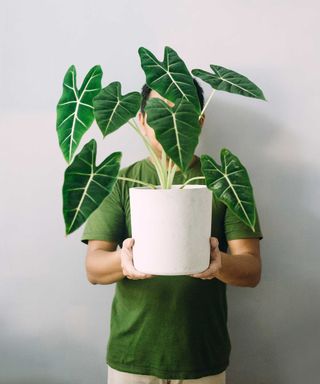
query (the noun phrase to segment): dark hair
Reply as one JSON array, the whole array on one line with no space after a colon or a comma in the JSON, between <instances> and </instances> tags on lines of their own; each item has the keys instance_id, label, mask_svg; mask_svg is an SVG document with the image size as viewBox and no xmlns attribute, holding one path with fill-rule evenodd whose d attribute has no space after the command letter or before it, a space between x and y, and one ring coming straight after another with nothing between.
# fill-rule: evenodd
<instances>
[{"instance_id":1,"label":"dark hair","mask_svg":"<svg viewBox=\"0 0 320 384\"><path fill-rule=\"evenodd\" d=\"M145 114L145 108L147 101L152 89L145 83L142 88L141 95L142 95L141 104L140 108L143 115ZM201 109L203 109L204 101L203 90L202 88L199 84L197 80L194 77L192 78L197 91Z\"/></svg>"}]
</instances>

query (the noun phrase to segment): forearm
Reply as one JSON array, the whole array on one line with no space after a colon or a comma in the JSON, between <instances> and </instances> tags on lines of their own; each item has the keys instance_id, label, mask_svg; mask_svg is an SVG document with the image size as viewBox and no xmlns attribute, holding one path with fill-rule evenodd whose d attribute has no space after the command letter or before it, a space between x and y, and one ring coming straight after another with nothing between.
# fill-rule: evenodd
<instances>
[{"instance_id":1,"label":"forearm","mask_svg":"<svg viewBox=\"0 0 320 384\"><path fill-rule=\"evenodd\" d=\"M124 278L124 275L122 271L120 255L120 249L113 251L106 251L102 249L96 249L90 259L90 263L87 258L86 266L88 280L93 284L111 284Z\"/></svg>"},{"instance_id":2,"label":"forearm","mask_svg":"<svg viewBox=\"0 0 320 384\"><path fill-rule=\"evenodd\" d=\"M228 284L239 286L251 287L255 287L259 283L260 279L261 271L261 267L259 262L253 255L249 254L242 254L236 255L223 252L220 249L222 266L220 270L217 274L217 278L222 281Z\"/></svg>"}]
</instances>

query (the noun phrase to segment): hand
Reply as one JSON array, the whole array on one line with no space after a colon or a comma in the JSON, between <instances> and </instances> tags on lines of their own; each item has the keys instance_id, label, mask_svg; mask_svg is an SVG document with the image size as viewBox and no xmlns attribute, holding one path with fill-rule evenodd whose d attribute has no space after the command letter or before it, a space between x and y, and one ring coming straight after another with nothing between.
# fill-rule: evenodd
<instances>
[{"instance_id":1,"label":"hand","mask_svg":"<svg viewBox=\"0 0 320 384\"><path fill-rule=\"evenodd\" d=\"M121 261L121 265L123 272L124 276L130 279L136 280L137 279L144 279L149 278L155 276L150 274L146 274L135 269L134 265L133 264L133 257L132 248L134 244L134 239L132 238L128 238L123 241L122 247L120 253Z\"/></svg>"},{"instance_id":2,"label":"hand","mask_svg":"<svg viewBox=\"0 0 320 384\"><path fill-rule=\"evenodd\" d=\"M200 273L194 274L192 274L189 276L196 277L203 279L212 279L216 277L222 266L221 259L221 254L218 246L219 242L217 238L215 237L210 237L209 242L210 240L210 263L208 268L204 271Z\"/></svg>"}]
</instances>

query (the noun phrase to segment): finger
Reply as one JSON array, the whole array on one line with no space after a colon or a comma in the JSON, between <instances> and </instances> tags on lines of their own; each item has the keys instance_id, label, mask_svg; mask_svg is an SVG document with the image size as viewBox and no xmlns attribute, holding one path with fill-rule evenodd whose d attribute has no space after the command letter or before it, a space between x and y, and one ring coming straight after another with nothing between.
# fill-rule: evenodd
<instances>
[{"instance_id":1,"label":"finger","mask_svg":"<svg viewBox=\"0 0 320 384\"><path fill-rule=\"evenodd\" d=\"M134 239L128 238L130 239L126 239L121 250L121 258L122 262L126 264L127 263L133 264L133 252L132 247L134 243Z\"/></svg>"},{"instance_id":2,"label":"finger","mask_svg":"<svg viewBox=\"0 0 320 384\"><path fill-rule=\"evenodd\" d=\"M193 275L191 276L196 277L204 279L210 279L216 276L215 275L215 274L213 270L212 269L205 271L206 272L199 274Z\"/></svg>"},{"instance_id":3,"label":"finger","mask_svg":"<svg viewBox=\"0 0 320 384\"><path fill-rule=\"evenodd\" d=\"M133 263L133 250L131 246L130 245L126 246L124 245L121 251L122 252L122 256L125 260L131 262L129 263ZM127 243L127 244L131 244L135 241L131 240L132 241Z\"/></svg>"},{"instance_id":4,"label":"finger","mask_svg":"<svg viewBox=\"0 0 320 384\"><path fill-rule=\"evenodd\" d=\"M200 273L190 275L190 276L198 278L208 278L206 277L210 276L211 272L209 269L209 268L204 271Z\"/></svg>"},{"instance_id":5,"label":"finger","mask_svg":"<svg viewBox=\"0 0 320 384\"><path fill-rule=\"evenodd\" d=\"M134 239L132 238L128 238L124 240L123 243L123 247L130 249L133 247L134 243Z\"/></svg>"},{"instance_id":6,"label":"finger","mask_svg":"<svg viewBox=\"0 0 320 384\"><path fill-rule=\"evenodd\" d=\"M218 239L215 237L210 237L210 241L211 251L213 251L218 247L219 243Z\"/></svg>"},{"instance_id":7,"label":"finger","mask_svg":"<svg viewBox=\"0 0 320 384\"><path fill-rule=\"evenodd\" d=\"M210 264L208 268L209 269L210 269L214 272L216 272L220 267L221 269L221 254L219 248L212 252L211 251L210 260Z\"/></svg>"},{"instance_id":8,"label":"finger","mask_svg":"<svg viewBox=\"0 0 320 384\"><path fill-rule=\"evenodd\" d=\"M148 278L152 276L151 274L146 274L148 273L141 272L136 269L135 268L132 263L128 263L125 267L125 268L127 272L132 278L137 279Z\"/></svg>"},{"instance_id":9,"label":"finger","mask_svg":"<svg viewBox=\"0 0 320 384\"><path fill-rule=\"evenodd\" d=\"M126 276L131 279L141 279L150 278L154 276L152 274L148 274L141 272L136 269L135 268L133 264L133 258L132 247L134 243L134 239L132 238L127 238L123 243L123 247L121 251L121 265L123 269L125 276Z\"/></svg>"},{"instance_id":10,"label":"finger","mask_svg":"<svg viewBox=\"0 0 320 384\"><path fill-rule=\"evenodd\" d=\"M140 278L138 279L145 278L150 278L154 276L154 275L148 273L142 272L136 269L133 264L131 259L129 260L124 260L122 266L123 270L123 272L124 270L126 275L130 275L133 278Z\"/></svg>"},{"instance_id":11,"label":"finger","mask_svg":"<svg viewBox=\"0 0 320 384\"><path fill-rule=\"evenodd\" d=\"M191 274L190 276L203 279L211 279L217 276L215 276L215 275L219 268L221 263L218 245L219 245L219 240L215 237L211 237L209 238L210 244L210 263L208 268L204 271L200 273L195 274Z\"/></svg>"},{"instance_id":12,"label":"finger","mask_svg":"<svg viewBox=\"0 0 320 384\"><path fill-rule=\"evenodd\" d=\"M121 265L123 269L123 271L126 277L136 280L137 279L144 279L154 277L154 275L141 272L136 269L135 268L133 262L133 256L132 247L134 246L135 240L134 238L128 238L123 241L123 245L121 251Z\"/></svg>"},{"instance_id":13,"label":"finger","mask_svg":"<svg viewBox=\"0 0 320 384\"><path fill-rule=\"evenodd\" d=\"M203 280L210 280L216 277L217 276L210 274L212 275L206 276L208 277L204 277L204 275L197 276L193 275L189 275L195 278L199 278Z\"/></svg>"},{"instance_id":14,"label":"finger","mask_svg":"<svg viewBox=\"0 0 320 384\"><path fill-rule=\"evenodd\" d=\"M221 255L219 251L217 253L216 251L211 261L209 267L212 271L216 272L221 266Z\"/></svg>"},{"instance_id":15,"label":"finger","mask_svg":"<svg viewBox=\"0 0 320 384\"><path fill-rule=\"evenodd\" d=\"M211 250L210 255L210 266L214 266L214 268L219 267L217 268L221 267L221 255L220 250L218 246L218 245L213 249Z\"/></svg>"},{"instance_id":16,"label":"finger","mask_svg":"<svg viewBox=\"0 0 320 384\"><path fill-rule=\"evenodd\" d=\"M210 257L210 263L207 269L199 273L195 274L191 274L190 276L194 277L203 278L203 277L207 278L210 274L214 273L219 265L219 255L215 250L217 245L218 245L218 239L214 237L210 237L209 239L211 248Z\"/></svg>"},{"instance_id":17,"label":"finger","mask_svg":"<svg viewBox=\"0 0 320 384\"><path fill-rule=\"evenodd\" d=\"M219 260L217 261L212 261L209 266L206 270L200 273L189 275L193 277L204 278L211 278L215 277L216 272L219 270L220 266Z\"/></svg>"},{"instance_id":18,"label":"finger","mask_svg":"<svg viewBox=\"0 0 320 384\"><path fill-rule=\"evenodd\" d=\"M125 275L129 275L133 264L133 260L132 253L129 249L130 248L126 248L125 246L125 244L121 250L121 266Z\"/></svg>"},{"instance_id":19,"label":"finger","mask_svg":"<svg viewBox=\"0 0 320 384\"><path fill-rule=\"evenodd\" d=\"M144 279L150 278L154 276L153 275L145 274L138 271L130 271L130 272L125 270L124 275L128 278L133 280Z\"/></svg>"},{"instance_id":20,"label":"finger","mask_svg":"<svg viewBox=\"0 0 320 384\"><path fill-rule=\"evenodd\" d=\"M204 270L198 273L190 274L189 276L195 277L199 277L203 276L203 274L207 271L209 267Z\"/></svg>"},{"instance_id":21,"label":"finger","mask_svg":"<svg viewBox=\"0 0 320 384\"><path fill-rule=\"evenodd\" d=\"M148 279L154 277L153 275L144 275L130 274L126 274L128 275L124 275L128 278L134 280L144 279Z\"/></svg>"},{"instance_id":22,"label":"finger","mask_svg":"<svg viewBox=\"0 0 320 384\"><path fill-rule=\"evenodd\" d=\"M126 248L123 248L121 254L121 262L123 266L126 266L128 264L132 264L133 262L133 256L130 250Z\"/></svg>"}]
</instances>

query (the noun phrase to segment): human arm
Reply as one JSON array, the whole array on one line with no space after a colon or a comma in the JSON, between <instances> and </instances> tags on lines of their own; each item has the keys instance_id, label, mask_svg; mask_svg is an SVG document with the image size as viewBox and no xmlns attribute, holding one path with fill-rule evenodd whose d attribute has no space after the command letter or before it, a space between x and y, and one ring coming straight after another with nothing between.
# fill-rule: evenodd
<instances>
[{"instance_id":1,"label":"human arm","mask_svg":"<svg viewBox=\"0 0 320 384\"><path fill-rule=\"evenodd\" d=\"M257 238L248 238L228 240L229 254L219 250L219 242L217 238L211 236L210 241L211 245L210 258L210 265L206 270L200 273L191 275L189 276L205 279L217 278L227 284L248 287L255 287L260 282L261 274L260 240Z\"/></svg>"},{"instance_id":2,"label":"human arm","mask_svg":"<svg viewBox=\"0 0 320 384\"><path fill-rule=\"evenodd\" d=\"M133 261L132 248L134 244L134 240L128 237L123 243L121 248L117 249L117 242L94 240L89 240L86 258L86 271L88 280L93 284L111 284L120 280L126 277L130 279L143 279L152 277L153 275L143 273L138 271L134 268Z\"/></svg>"},{"instance_id":3,"label":"human arm","mask_svg":"<svg viewBox=\"0 0 320 384\"><path fill-rule=\"evenodd\" d=\"M98 208L87 219L81 240L85 244L87 244L86 266L87 276L88 280L93 284L111 284L120 280L126 277L131 279L145 278L149 276L136 270L133 265L132 245L130 243L130 239L126 239L127 230L126 226L124 206L122 202L122 194L118 180L111 193L106 197ZM122 249L116 247L122 243Z\"/></svg>"},{"instance_id":4,"label":"human arm","mask_svg":"<svg viewBox=\"0 0 320 384\"><path fill-rule=\"evenodd\" d=\"M86 258L86 264L85 262L87 277L88 281L93 284L110 284L116 281L123 279L124 277L121 265L121 261L119 249L117 249L117 243L115 242L96 240L89 240L88 242Z\"/></svg>"},{"instance_id":5,"label":"human arm","mask_svg":"<svg viewBox=\"0 0 320 384\"><path fill-rule=\"evenodd\" d=\"M225 283L233 285L251 287L256 287L260 281L261 275L260 240L257 238L247 238L243 239L229 240L228 245L230 253L221 252L221 268L217 273L217 278Z\"/></svg>"}]
</instances>

